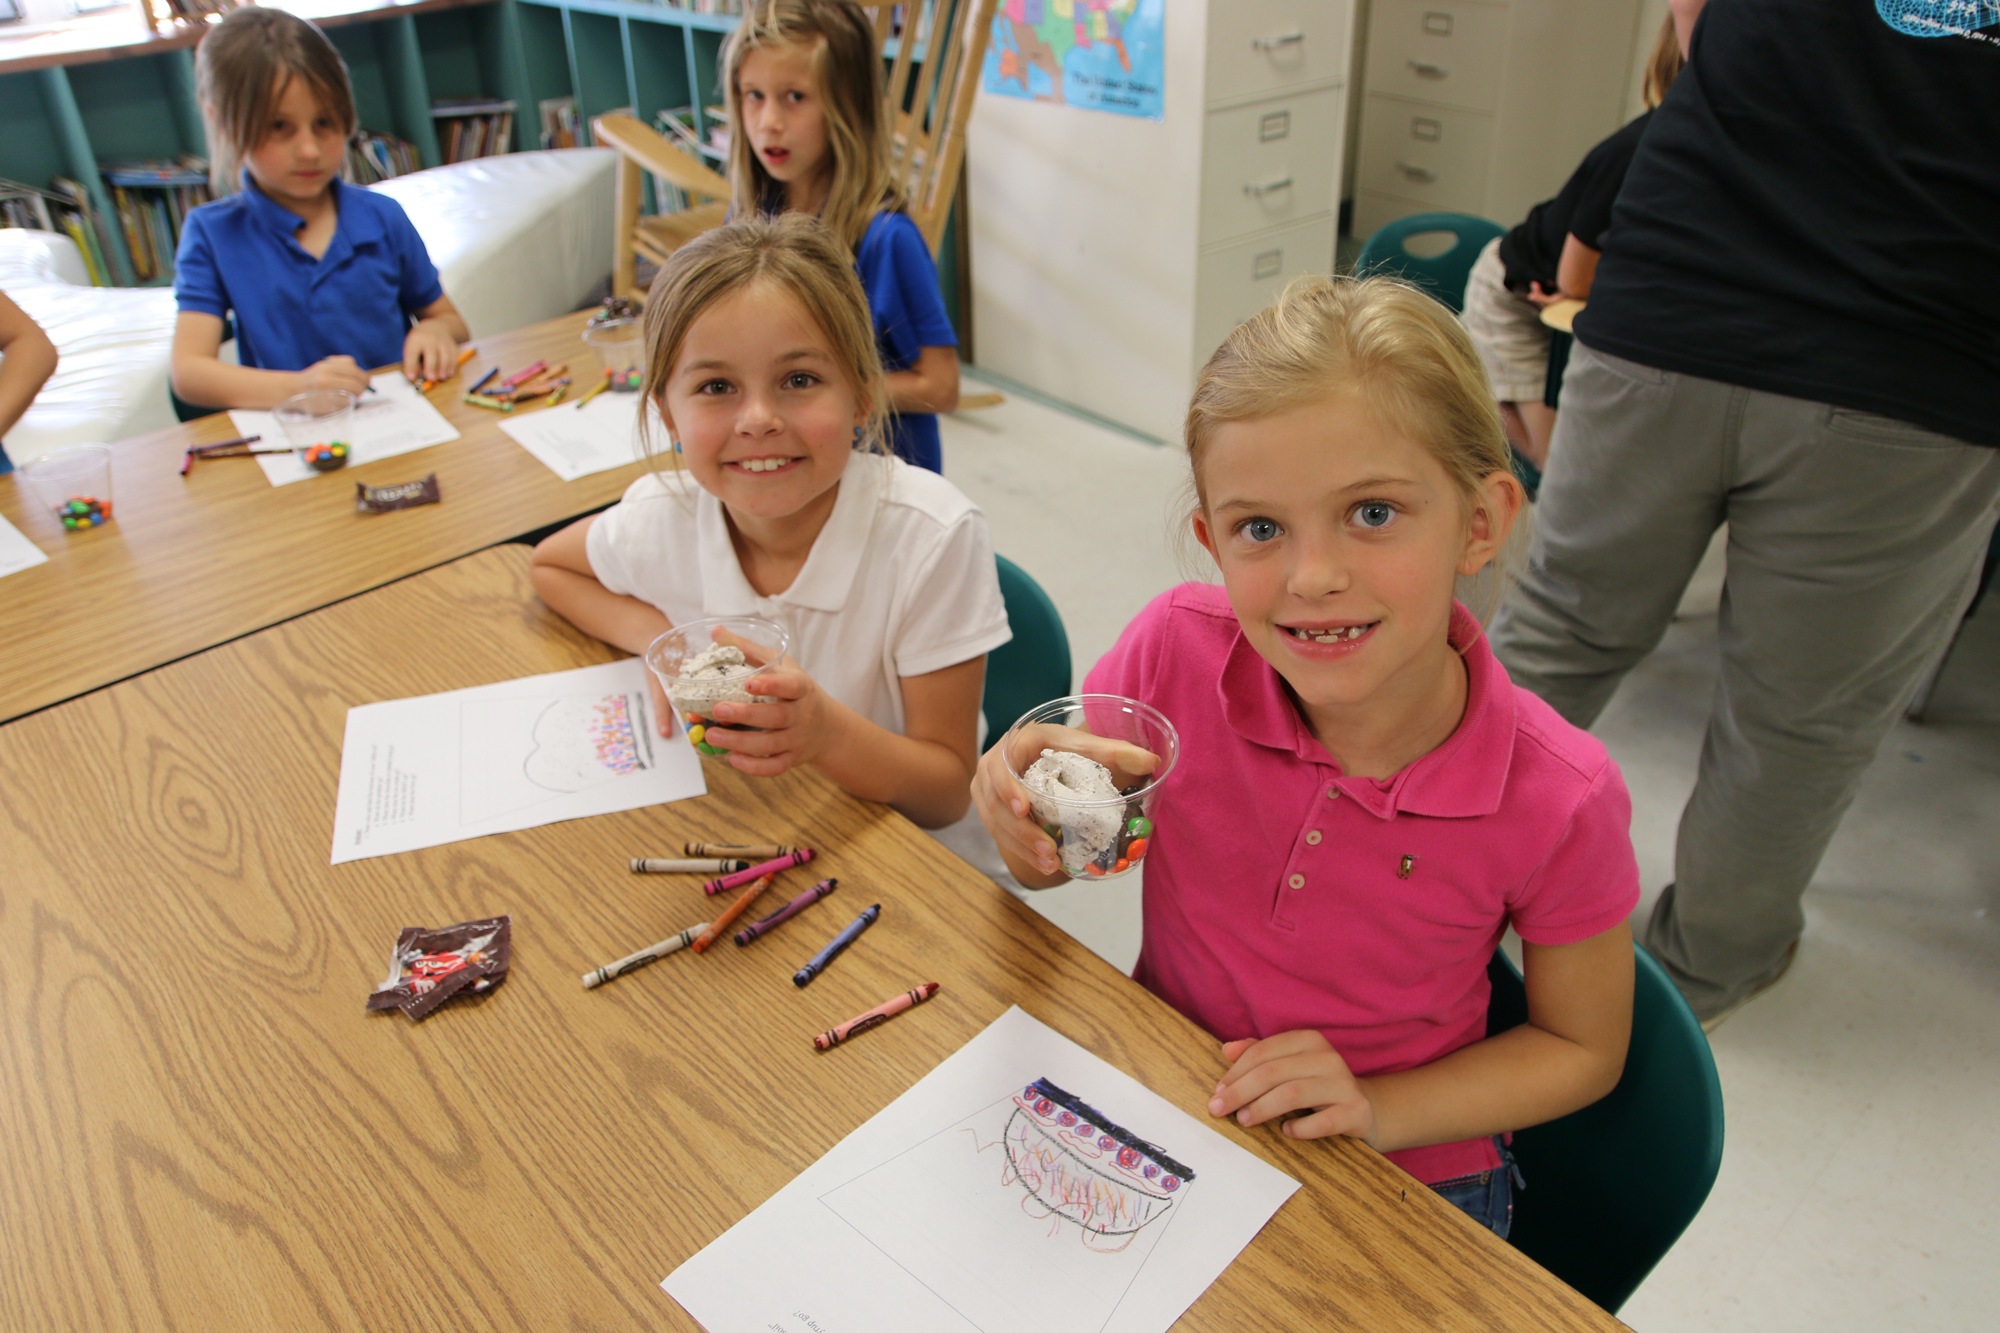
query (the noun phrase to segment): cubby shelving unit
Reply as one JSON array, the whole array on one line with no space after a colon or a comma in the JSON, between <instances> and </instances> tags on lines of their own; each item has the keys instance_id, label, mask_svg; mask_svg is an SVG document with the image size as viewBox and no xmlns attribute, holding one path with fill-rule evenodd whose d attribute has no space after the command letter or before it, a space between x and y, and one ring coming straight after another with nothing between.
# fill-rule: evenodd
<instances>
[{"instance_id":1,"label":"cubby shelving unit","mask_svg":"<svg viewBox=\"0 0 2000 1333\"><path fill-rule=\"evenodd\" d=\"M707 107L720 102L719 51L737 17L701 13L646 0L321 0L289 6L323 27L348 64L361 126L410 140L426 167L442 162L430 104L442 98L512 98L517 105L512 138L516 150L539 147L540 102L574 96L587 143L589 120L606 111L627 107L649 124L661 109L693 106L698 134L709 133ZM99 169L108 163L206 153L194 85L192 30L152 37L130 34L0 62L0 176L43 186L52 175L70 176L85 185L102 220L115 218ZM119 284L132 284L134 269L114 224L105 228L108 263ZM956 265L940 264L948 308L957 314ZM944 252L954 253L956 218Z\"/></svg>"}]
</instances>

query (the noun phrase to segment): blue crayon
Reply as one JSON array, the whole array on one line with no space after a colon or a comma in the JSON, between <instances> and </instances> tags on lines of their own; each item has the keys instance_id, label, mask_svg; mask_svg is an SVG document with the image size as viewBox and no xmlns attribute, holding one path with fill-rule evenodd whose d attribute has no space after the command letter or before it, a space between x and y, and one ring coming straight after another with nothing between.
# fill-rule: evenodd
<instances>
[{"instance_id":1,"label":"blue crayon","mask_svg":"<svg viewBox=\"0 0 2000 1333\"><path fill-rule=\"evenodd\" d=\"M803 988L879 917L881 909L880 904L874 904L864 911L794 975L794 985Z\"/></svg>"},{"instance_id":2,"label":"blue crayon","mask_svg":"<svg viewBox=\"0 0 2000 1333\"><path fill-rule=\"evenodd\" d=\"M838 879L828 878L808 889L774 912L752 923L736 933L734 939L739 946L747 946L755 940L834 891Z\"/></svg>"}]
</instances>

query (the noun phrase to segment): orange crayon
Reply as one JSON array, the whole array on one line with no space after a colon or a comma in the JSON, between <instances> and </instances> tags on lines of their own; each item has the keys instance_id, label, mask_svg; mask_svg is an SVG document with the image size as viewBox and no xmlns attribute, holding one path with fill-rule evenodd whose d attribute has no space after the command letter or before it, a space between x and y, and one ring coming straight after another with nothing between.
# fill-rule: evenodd
<instances>
[{"instance_id":1,"label":"orange crayon","mask_svg":"<svg viewBox=\"0 0 2000 1333\"><path fill-rule=\"evenodd\" d=\"M748 886L691 946L695 952L701 953L723 936L736 919L743 914L762 892L774 882L776 871L764 875Z\"/></svg>"},{"instance_id":2,"label":"orange crayon","mask_svg":"<svg viewBox=\"0 0 2000 1333\"><path fill-rule=\"evenodd\" d=\"M927 982L909 990L874 1008L814 1037L812 1041L816 1051L825 1052L867 1029L881 1024L935 995L940 988L939 983Z\"/></svg>"}]
</instances>

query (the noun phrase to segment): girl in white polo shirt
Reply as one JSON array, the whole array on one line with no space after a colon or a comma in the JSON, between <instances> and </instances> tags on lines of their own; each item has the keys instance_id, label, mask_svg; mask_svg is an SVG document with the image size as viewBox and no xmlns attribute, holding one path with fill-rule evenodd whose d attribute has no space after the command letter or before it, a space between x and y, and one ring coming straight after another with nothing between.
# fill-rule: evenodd
<instances>
[{"instance_id":1,"label":"girl in white polo shirt","mask_svg":"<svg viewBox=\"0 0 2000 1333\"><path fill-rule=\"evenodd\" d=\"M751 684L757 704L716 704L707 737L743 773L770 776L807 763L856 796L888 803L924 828L941 828L965 815L974 765L986 654L1010 637L983 515L951 482L889 456L883 443L885 396L869 308L846 247L809 215L787 214L733 224L695 240L670 257L652 288L647 311L646 398L658 406L674 448L666 467L635 482L619 503L544 540L534 554L533 579L545 603L583 630L635 654L675 623L712 616L759 615L790 630L790 659Z\"/></svg>"}]
</instances>

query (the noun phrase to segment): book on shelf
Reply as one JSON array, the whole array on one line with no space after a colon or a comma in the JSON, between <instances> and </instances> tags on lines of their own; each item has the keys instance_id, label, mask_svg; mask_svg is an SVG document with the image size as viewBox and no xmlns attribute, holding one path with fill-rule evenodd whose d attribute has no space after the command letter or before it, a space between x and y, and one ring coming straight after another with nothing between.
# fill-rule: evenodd
<instances>
[{"instance_id":1,"label":"book on shelf","mask_svg":"<svg viewBox=\"0 0 2000 1333\"><path fill-rule=\"evenodd\" d=\"M347 156L347 178L355 184L365 186L418 170L422 166L415 145L395 136L363 130L357 133L349 148Z\"/></svg>"},{"instance_id":2,"label":"book on shelf","mask_svg":"<svg viewBox=\"0 0 2000 1333\"><path fill-rule=\"evenodd\" d=\"M447 164L509 151L516 102L510 99L460 98L434 100L431 115L438 124L440 149Z\"/></svg>"},{"instance_id":3,"label":"book on shelf","mask_svg":"<svg viewBox=\"0 0 2000 1333\"><path fill-rule=\"evenodd\" d=\"M81 252L93 285L112 286L112 271L105 257L108 246L103 219L97 212L86 189L81 183L66 177L53 177L50 190L58 202L57 212L62 231L69 236Z\"/></svg>"},{"instance_id":4,"label":"book on shelf","mask_svg":"<svg viewBox=\"0 0 2000 1333\"><path fill-rule=\"evenodd\" d=\"M543 149L570 148L578 146L581 141L581 127L575 97L558 97L543 100L538 105L540 124L540 142Z\"/></svg>"},{"instance_id":5,"label":"book on shelf","mask_svg":"<svg viewBox=\"0 0 2000 1333\"><path fill-rule=\"evenodd\" d=\"M170 276L182 226L189 211L210 199L207 161L191 156L172 162L107 163L101 173L110 189L114 212L138 281L147 283Z\"/></svg>"}]
</instances>

